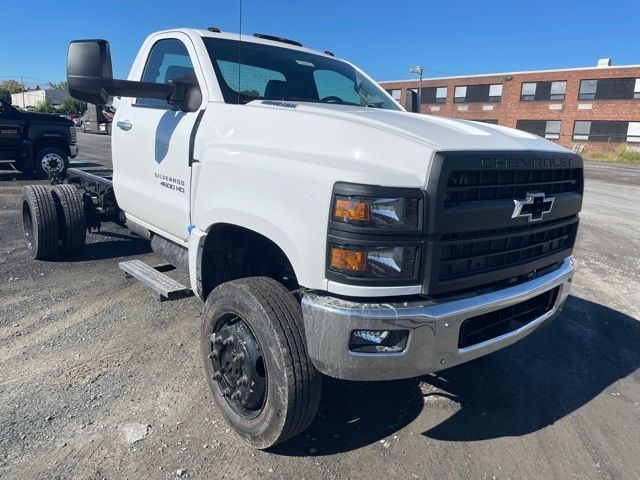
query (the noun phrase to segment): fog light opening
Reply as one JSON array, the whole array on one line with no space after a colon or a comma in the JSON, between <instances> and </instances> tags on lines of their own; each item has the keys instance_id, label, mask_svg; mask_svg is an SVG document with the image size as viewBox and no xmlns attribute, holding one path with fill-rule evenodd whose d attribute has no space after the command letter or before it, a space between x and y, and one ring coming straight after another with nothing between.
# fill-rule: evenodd
<instances>
[{"instance_id":1,"label":"fog light opening","mask_svg":"<svg viewBox=\"0 0 640 480\"><path fill-rule=\"evenodd\" d=\"M350 337L349 347L350 351L357 353L399 353L405 350L408 338L408 331L404 330L353 330Z\"/></svg>"}]
</instances>

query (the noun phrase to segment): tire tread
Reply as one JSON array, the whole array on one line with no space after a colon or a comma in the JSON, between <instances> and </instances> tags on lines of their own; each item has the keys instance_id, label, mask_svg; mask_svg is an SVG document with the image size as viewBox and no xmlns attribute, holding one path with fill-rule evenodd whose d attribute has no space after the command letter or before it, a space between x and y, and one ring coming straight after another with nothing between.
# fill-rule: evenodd
<instances>
[{"instance_id":1,"label":"tire tread","mask_svg":"<svg viewBox=\"0 0 640 480\"><path fill-rule=\"evenodd\" d=\"M59 219L61 230L60 235L62 256L67 257L78 253L80 249L84 246L86 239L86 218L84 208L84 204L81 192L74 186L67 184L58 184L51 188L54 199L58 208Z\"/></svg>"},{"instance_id":2,"label":"tire tread","mask_svg":"<svg viewBox=\"0 0 640 480\"><path fill-rule=\"evenodd\" d=\"M33 224L33 248L31 253L34 259L42 260L55 258L58 253L58 238L59 224L54 200L50 190L46 187L42 185L30 185L24 187L22 192L23 204L26 202L30 210Z\"/></svg>"}]
</instances>

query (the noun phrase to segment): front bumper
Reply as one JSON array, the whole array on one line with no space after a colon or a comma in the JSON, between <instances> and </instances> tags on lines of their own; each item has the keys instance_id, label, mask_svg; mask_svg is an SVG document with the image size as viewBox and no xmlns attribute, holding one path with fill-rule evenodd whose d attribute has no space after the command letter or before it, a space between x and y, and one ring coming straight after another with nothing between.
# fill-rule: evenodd
<instances>
[{"instance_id":1,"label":"front bumper","mask_svg":"<svg viewBox=\"0 0 640 480\"><path fill-rule=\"evenodd\" d=\"M537 278L518 285L487 293L464 298L431 300L427 299L400 303L353 302L329 296L310 293L303 297L302 306L307 346L309 355L316 368L324 374L337 378L349 380L387 380L413 377L455 366L503 348L523 338L559 313L569 293L574 271L572 259L566 258L558 269ZM556 287L559 289L555 302L549 311L516 330L465 348L458 348L460 328L464 320L526 301ZM349 341L352 330L409 330L409 337L405 350L399 353L361 353L350 351Z\"/></svg>"}]
</instances>

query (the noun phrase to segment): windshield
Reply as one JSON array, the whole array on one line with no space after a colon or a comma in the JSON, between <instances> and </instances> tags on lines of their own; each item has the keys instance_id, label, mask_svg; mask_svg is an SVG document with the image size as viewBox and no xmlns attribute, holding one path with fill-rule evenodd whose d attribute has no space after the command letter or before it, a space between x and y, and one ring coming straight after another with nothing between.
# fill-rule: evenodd
<instances>
[{"instance_id":1,"label":"windshield","mask_svg":"<svg viewBox=\"0 0 640 480\"><path fill-rule=\"evenodd\" d=\"M245 103L258 99L281 100L337 104L372 107L393 110L400 110L397 104L388 97L383 90L347 63L337 60L296 50L248 42L207 37L203 38L221 86L222 92L226 103Z\"/></svg>"}]
</instances>

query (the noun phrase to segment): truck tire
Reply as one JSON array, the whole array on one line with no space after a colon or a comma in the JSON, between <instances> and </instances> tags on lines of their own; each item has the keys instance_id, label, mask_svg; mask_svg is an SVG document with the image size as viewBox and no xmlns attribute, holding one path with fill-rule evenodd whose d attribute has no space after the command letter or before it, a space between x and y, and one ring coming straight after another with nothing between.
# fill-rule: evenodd
<instances>
[{"instance_id":1,"label":"truck tire","mask_svg":"<svg viewBox=\"0 0 640 480\"><path fill-rule=\"evenodd\" d=\"M59 226L54 199L49 189L41 185L31 185L23 187L22 194L22 210L23 230L29 253L34 259L43 260L56 258L58 252Z\"/></svg>"},{"instance_id":2,"label":"truck tire","mask_svg":"<svg viewBox=\"0 0 640 480\"><path fill-rule=\"evenodd\" d=\"M50 170L58 174L64 173L67 170L69 162L67 155L62 151L56 148L50 147L46 147L37 152L34 163L36 174L41 177L48 178Z\"/></svg>"},{"instance_id":3,"label":"truck tire","mask_svg":"<svg viewBox=\"0 0 640 480\"><path fill-rule=\"evenodd\" d=\"M307 355L300 305L289 291L279 282L267 277L251 277L221 284L208 296L203 313L201 333L201 348L207 380L215 401L225 419L252 447L266 449L293 437L306 429L312 422L317 412L321 394L321 375L315 369Z\"/></svg>"},{"instance_id":4,"label":"truck tire","mask_svg":"<svg viewBox=\"0 0 640 480\"><path fill-rule=\"evenodd\" d=\"M80 252L85 245L86 237L86 217L82 193L77 188L72 185L66 184L60 184L52 186L51 191L56 207L60 228L60 232L59 239L60 243L59 252L63 257L68 257Z\"/></svg>"}]
</instances>

